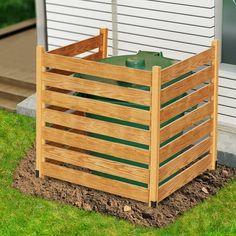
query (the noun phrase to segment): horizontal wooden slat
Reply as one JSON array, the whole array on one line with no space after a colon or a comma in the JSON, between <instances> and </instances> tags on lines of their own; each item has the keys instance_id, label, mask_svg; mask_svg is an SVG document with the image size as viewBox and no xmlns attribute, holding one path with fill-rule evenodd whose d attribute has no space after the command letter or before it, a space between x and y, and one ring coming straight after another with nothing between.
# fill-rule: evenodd
<instances>
[{"instance_id":1,"label":"horizontal wooden slat","mask_svg":"<svg viewBox=\"0 0 236 236\"><path fill-rule=\"evenodd\" d=\"M163 142L168 139L172 137L180 132L184 131L185 129L202 120L206 117L212 115L213 109L213 103L211 102L208 103L202 106L188 114L179 119L172 123L167 126L163 127L161 130L161 142Z\"/></svg>"},{"instance_id":2,"label":"horizontal wooden slat","mask_svg":"<svg viewBox=\"0 0 236 236\"><path fill-rule=\"evenodd\" d=\"M108 174L125 178L144 183L148 183L149 175L148 170L141 168L121 163L107 160L102 158L96 157L86 154L60 148L48 145L43 145L43 154L45 158L47 158L58 161L93 170Z\"/></svg>"},{"instance_id":3,"label":"horizontal wooden slat","mask_svg":"<svg viewBox=\"0 0 236 236\"><path fill-rule=\"evenodd\" d=\"M177 101L162 109L161 112L161 123L162 123L180 114L190 108L200 103L206 99L212 97L213 95L214 88L212 84L210 84L206 86Z\"/></svg>"},{"instance_id":4,"label":"horizontal wooden slat","mask_svg":"<svg viewBox=\"0 0 236 236\"><path fill-rule=\"evenodd\" d=\"M69 95L55 92L51 91L43 91L42 96L42 100L49 105L59 106L70 109L94 114L98 115L105 116L132 122L141 124L146 125L150 125L150 112L139 109L112 104L100 101L79 97Z\"/></svg>"},{"instance_id":5,"label":"horizontal wooden slat","mask_svg":"<svg viewBox=\"0 0 236 236\"><path fill-rule=\"evenodd\" d=\"M102 59L102 55L101 52L96 52L98 53L94 53L83 58L85 60L89 60L94 61Z\"/></svg>"},{"instance_id":6,"label":"horizontal wooden slat","mask_svg":"<svg viewBox=\"0 0 236 236\"><path fill-rule=\"evenodd\" d=\"M162 83L163 84L189 72L198 68L199 67L212 61L214 57L214 52L213 48L211 48L207 50L200 53L195 56L179 62L172 66L162 70Z\"/></svg>"},{"instance_id":7,"label":"horizontal wooden slat","mask_svg":"<svg viewBox=\"0 0 236 236\"><path fill-rule=\"evenodd\" d=\"M81 185L99 190L104 191L121 196L133 199L144 202L148 202L148 190L144 188L124 183L94 175L80 171L71 169L64 167L48 163L42 163L42 175L48 176L65 181Z\"/></svg>"},{"instance_id":8,"label":"horizontal wooden slat","mask_svg":"<svg viewBox=\"0 0 236 236\"><path fill-rule=\"evenodd\" d=\"M57 54L65 56L75 56L94 49L99 47L101 45L102 41L102 36L100 35L93 37L85 40L68 45L51 51L49 53L53 54Z\"/></svg>"},{"instance_id":9,"label":"horizontal wooden slat","mask_svg":"<svg viewBox=\"0 0 236 236\"><path fill-rule=\"evenodd\" d=\"M212 143L211 139L209 138L206 139L200 143L194 146L193 147L182 154L178 156L178 157L164 165L160 168L160 181L162 181L181 169L183 168L198 158L202 155L206 153L210 150Z\"/></svg>"},{"instance_id":10,"label":"horizontal wooden slat","mask_svg":"<svg viewBox=\"0 0 236 236\"><path fill-rule=\"evenodd\" d=\"M195 142L207 135L212 131L212 125L213 127L212 120L209 120L189 131L170 143L161 148L160 153L160 163L166 160L173 155L177 153L190 145L194 144L194 142Z\"/></svg>"},{"instance_id":11,"label":"horizontal wooden slat","mask_svg":"<svg viewBox=\"0 0 236 236\"><path fill-rule=\"evenodd\" d=\"M120 100L143 105L150 106L151 95L150 92L136 89L121 87L121 86L104 83L97 81L93 81L79 78L75 78L61 75L47 72L43 73L43 79L46 86L49 86L68 90L104 97Z\"/></svg>"},{"instance_id":12,"label":"horizontal wooden slat","mask_svg":"<svg viewBox=\"0 0 236 236\"><path fill-rule=\"evenodd\" d=\"M43 120L46 122L63 126L88 132L101 134L121 139L143 144L150 145L150 132L148 131L135 128L107 122L99 120L89 118L84 116L80 116L63 112L48 109L44 109L42 112L43 116Z\"/></svg>"},{"instance_id":13,"label":"horizontal wooden slat","mask_svg":"<svg viewBox=\"0 0 236 236\"><path fill-rule=\"evenodd\" d=\"M202 159L191 166L163 185L159 188L159 201L163 200L165 198L183 186L202 173L208 169L211 163L211 160L210 155L208 155Z\"/></svg>"},{"instance_id":14,"label":"horizontal wooden slat","mask_svg":"<svg viewBox=\"0 0 236 236\"><path fill-rule=\"evenodd\" d=\"M162 90L161 95L161 103L163 104L180 95L194 88L202 83L203 83L212 79L214 75L214 68L211 66L194 74L190 76L189 76L182 80Z\"/></svg>"},{"instance_id":15,"label":"horizontal wooden slat","mask_svg":"<svg viewBox=\"0 0 236 236\"><path fill-rule=\"evenodd\" d=\"M95 138L88 136L77 134L52 128L46 127L42 129L43 139L50 141L67 145L78 148L113 156L125 159L142 163L149 164L150 155L148 150L146 150L126 145L107 141Z\"/></svg>"},{"instance_id":16,"label":"horizontal wooden slat","mask_svg":"<svg viewBox=\"0 0 236 236\"><path fill-rule=\"evenodd\" d=\"M78 73L87 74L104 78L120 81L128 82L147 86L151 86L151 78L152 73L149 71L141 70L130 68L102 63L81 59L65 57L66 56L57 55L46 53L43 58L43 66L61 70L70 71Z\"/></svg>"}]
</instances>

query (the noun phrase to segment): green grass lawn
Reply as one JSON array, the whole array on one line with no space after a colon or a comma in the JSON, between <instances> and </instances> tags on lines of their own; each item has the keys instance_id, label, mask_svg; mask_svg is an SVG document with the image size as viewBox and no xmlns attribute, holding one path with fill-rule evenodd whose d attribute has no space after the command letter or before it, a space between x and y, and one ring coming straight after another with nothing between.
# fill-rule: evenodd
<instances>
[{"instance_id":1,"label":"green grass lawn","mask_svg":"<svg viewBox=\"0 0 236 236\"><path fill-rule=\"evenodd\" d=\"M207 201L194 208L178 219L177 222L161 230L157 229L139 227L113 217L104 216L93 212L88 212L69 206L35 197L26 196L15 189L11 187L14 172L26 150L30 148L34 141L35 133L35 120L0 110L0 236L41 235L142 235L236 235L236 181L233 182L219 192L217 196L211 198Z\"/></svg>"},{"instance_id":2,"label":"green grass lawn","mask_svg":"<svg viewBox=\"0 0 236 236\"><path fill-rule=\"evenodd\" d=\"M35 17L35 0L0 0L0 28L2 28L21 21Z\"/></svg>"}]
</instances>

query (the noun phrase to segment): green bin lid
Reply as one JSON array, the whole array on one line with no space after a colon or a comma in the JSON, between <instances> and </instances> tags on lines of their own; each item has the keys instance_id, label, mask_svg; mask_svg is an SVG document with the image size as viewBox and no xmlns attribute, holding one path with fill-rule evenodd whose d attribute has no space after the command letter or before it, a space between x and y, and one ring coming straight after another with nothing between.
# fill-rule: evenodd
<instances>
[{"instance_id":1,"label":"green bin lid","mask_svg":"<svg viewBox=\"0 0 236 236\"><path fill-rule=\"evenodd\" d=\"M174 64L174 60L167 58L163 56L162 52L140 51L138 53L133 55L117 56L110 57L103 59L99 60L99 62L111 64L120 66L124 66L138 69L147 70L151 71L153 66L159 66L163 69Z\"/></svg>"}]
</instances>

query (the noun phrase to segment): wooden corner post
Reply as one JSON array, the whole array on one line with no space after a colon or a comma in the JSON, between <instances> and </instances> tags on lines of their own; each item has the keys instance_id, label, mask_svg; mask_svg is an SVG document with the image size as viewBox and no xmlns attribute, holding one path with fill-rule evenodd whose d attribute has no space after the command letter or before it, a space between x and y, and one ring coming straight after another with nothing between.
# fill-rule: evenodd
<instances>
[{"instance_id":1,"label":"wooden corner post","mask_svg":"<svg viewBox=\"0 0 236 236\"><path fill-rule=\"evenodd\" d=\"M218 131L218 87L219 83L218 80L219 62L219 40L215 40L212 42L212 46L214 50L214 59L212 65L214 68L214 75L212 79L212 82L214 86L214 91L213 102L214 106L212 118L213 120L213 124L212 141L213 143L211 152L212 156L211 168L213 171L216 167L217 155L217 149Z\"/></svg>"},{"instance_id":2,"label":"wooden corner post","mask_svg":"<svg viewBox=\"0 0 236 236\"><path fill-rule=\"evenodd\" d=\"M162 68L155 66L152 71L152 78L151 95L152 99L150 113L151 111L151 119L150 130L151 134L150 147L150 160L149 169L150 173L149 184L149 206L155 207L157 205L158 201L158 196L159 174L159 164L160 142L160 111L161 105L160 101L161 91L161 69Z\"/></svg>"},{"instance_id":3,"label":"wooden corner post","mask_svg":"<svg viewBox=\"0 0 236 236\"><path fill-rule=\"evenodd\" d=\"M36 57L36 64L37 62L36 70L36 74L37 80L36 78L37 84L37 96L36 119L36 176L42 178L42 163L44 160L42 153L42 146L44 143L42 136L42 127L45 125L43 121L42 114L42 110L45 106L45 105L42 101L42 91L46 89L42 82L42 74L45 70L45 67L43 67L43 56L45 52L44 48L40 46L37 46Z\"/></svg>"},{"instance_id":4,"label":"wooden corner post","mask_svg":"<svg viewBox=\"0 0 236 236\"><path fill-rule=\"evenodd\" d=\"M101 54L102 58L106 58L107 56L108 40L108 30L107 28L104 28L100 29L100 34L102 37L102 43L100 44L99 51Z\"/></svg>"}]
</instances>

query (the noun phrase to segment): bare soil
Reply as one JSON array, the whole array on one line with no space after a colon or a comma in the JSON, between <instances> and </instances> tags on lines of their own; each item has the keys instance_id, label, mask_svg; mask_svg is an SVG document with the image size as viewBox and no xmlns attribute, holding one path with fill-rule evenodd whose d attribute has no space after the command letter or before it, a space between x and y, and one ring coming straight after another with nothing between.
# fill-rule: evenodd
<instances>
[{"instance_id":1,"label":"bare soil","mask_svg":"<svg viewBox=\"0 0 236 236\"><path fill-rule=\"evenodd\" d=\"M230 168L224 166L218 165L216 171L207 171L182 188L160 203L157 208L148 208L146 204L91 189L81 186L65 182L51 178L40 179L35 177L35 148L32 148L26 155L19 166L14 177L13 187L28 195L40 196L51 200L55 200L63 203L70 204L76 207L91 211L96 211L101 213L118 217L129 221L132 223L139 225L157 227L162 227L173 222L186 211L200 203L211 196L216 194L219 189L223 187L236 176L236 169Z\"/></svg>"}]
</instances>

